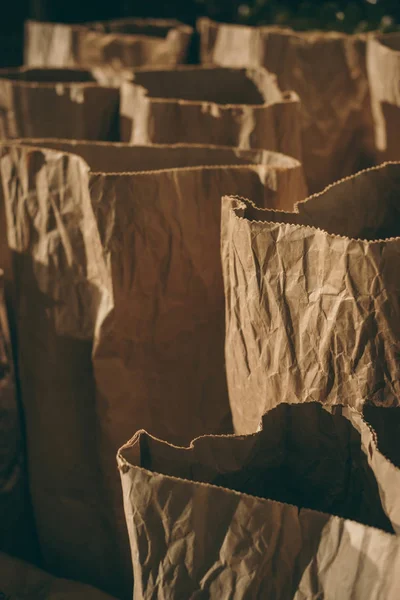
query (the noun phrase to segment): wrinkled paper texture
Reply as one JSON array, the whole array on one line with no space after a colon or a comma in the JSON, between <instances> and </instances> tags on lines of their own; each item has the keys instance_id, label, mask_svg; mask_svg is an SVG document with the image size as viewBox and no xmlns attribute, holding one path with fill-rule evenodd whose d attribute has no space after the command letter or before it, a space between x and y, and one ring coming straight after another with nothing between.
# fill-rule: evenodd
<instances>
[{"instance_id":1,"label":"wrinkled paper texture","mask_svg":"<svg viewBox=\"0 0 400 600\"><path fill-rule=\"evenodd\" d=\"M25 22L25 38L24 61L27 66L58 67L72 67L76 66L93 67L108 65L116 70L150 65L172 67L185 61L193 31L191 27L174 20L152 19L122 19L120 20L76 25L44 22L29 20Z\"/></svg>"},{"instance_id":2,"label":"wrinkled paper texture","mask_svg":"<svg viewBox=\"0 0 400 600\"><path fill-rule=\"evenodd\" d=\"M300 118L300 107L297 95L291 92L281 93L275 78L263 69L227 69L215 67L181 67L174 70L136 70L132 82L123 82L121 87L120 126L121 140L135 144L164 143L194 143L224 145L245 148L263 148L283 153L301 159Z\"/></svg>"},{"instance_id":3,"label":"wrinkled paper texture","mask_svg":"<svg viewBox=\"0 0 400 600\"><path fill-rule=\"evenodd\" d=\"M400 457L398 439L398 433L400 425L400 410L396 407L385 408L364 404L362 414L351 409L346 409L345 413L360 433L361 437L363 450L368 459L368 463L376 478L383 508L396 534L400 535L400 502L399 498L400 480Z\"/></svg>"},{"instance_id":4,"label":"wrinkled paper texture","mask_svg":"<svg viewBox=\"0 0 400 600\"><path fill-rule=\"evenodd\" d=\"M215 23L207 19L199 19L198 26L201 42L201 59L203 64L213 64L229 67L263 67L277 76L281 90L294 90L300 98L304 166L309 187L311 192L320 191L327 185L358 170L365 160L370 159L372 126L369 102L368 82L365 63L366 35L348 35L336 32L296 32L292 30L273 26L253 27Z\"/></svg>"},{"instance_id":5,"label":"wrinkled paper texture","mask_svg":"<svg viewBox=\"0 0 400 600\"><path fill-rule=\"evenodd\" d=\"M360 434L349 418L342 416L340 406L328 412L318 403L307 403L300 405L281 405L264 416L261 431L249 436L203 436L193 441L189 447L172 446L140 431L117 453L124 495L124 503L131 545L134 574L134 598L140 600L162 596L174 599L202 597L217 599L222 595L236 600L247 598L286 600L323 597L362 600L369 598L397 599L399 586L400 544L382 507L374 474L363 451Z\"/></svg>"},{"instance_id":6,"label":"wrinkled paper texture","mask_svg":"<svg viewBox=\"0 0 400 600\"><path fill-rule=\"evenodd\" d=\"M221 194L251 192L262 206L291 206L305 195L302 167L296 160L269 152L183 146L151 148L48 140L41 142L56 150L3 145L0 166L8 226L8 239L13 255L21 380L26 419L32 495L46 567L61 575L82 580L126 598L131 569L120 482L116 466L115 453L133 431L142 427L176 442L186 442L203 433L232 431L224 365L224 300L220 250Z\"/></svg>"},{"instance_id":7,"label":"wrinkled paper texture","mask_svg":"<svg viewBox=\"0 0 400 600\"><path fill-rule=\"evenodd\" d=\"M93 75L88 71L77 69L38 69L22 67L18 69L0 70L0 140L23 137L53 137L94 140L111 140L118 139L119 90L115 88L99 85Z\"/></svg>"},{"instance_id":8,"label":"wrinkled paper texture","mask_svg":"<svg viewBox=\"0 0 400 600\"><path fill-rule=\"evenodd\" d=\"M382 35L368 41L367 52L367 63L371 100L372 112L374 120L375 132L376 160L380 162L387 160L400 160L400 142L398 133L400 125L400 93L398 84L400 75L400 33Z\"/></svg>"},{"instance_id":9,"label":"wrinkled paper texture","mask_svg":"<svg viewBox=\"0 0 400 600\"><path fill-rule=\"evenodd\" d=\"M255 432L263 414L278 402L302 402L306 399L361 408L364 402L388 406L398 406L400 394L400 373L398 359L400 348L400 282L398 276L400 261L400 165L390 164L365 171L329 187L323 192L299 203L293 213L257 209L251 202L235 198L225 198L223 202L222 251L226 301L226 362L229 392L235 430L239 433Z\"/></svg>"},{"instance_id":10,"label":"wrinkled paper texture","mask_svg":"<svg viewBox=\"0 0 400 600\"><path fill-rule=\"evenodd\" d=\"M96 447L95 396L91 357L95 322L108 282L103 264L100 242L91 206L89 191L89 168L80 157L60 153L2 146L0 165L2 185L2 201L5 206L8 229L8 243L12 253L14 300L14 320L17 326L18 358L22 400L25 415L27 451L31 494L40 544L46 568L60 575L106 588L109 577L108 570L114 570L116 560L103 514L101 477ZM99 567L106 564L107 570Z\"/></svg>"}]
</instances>

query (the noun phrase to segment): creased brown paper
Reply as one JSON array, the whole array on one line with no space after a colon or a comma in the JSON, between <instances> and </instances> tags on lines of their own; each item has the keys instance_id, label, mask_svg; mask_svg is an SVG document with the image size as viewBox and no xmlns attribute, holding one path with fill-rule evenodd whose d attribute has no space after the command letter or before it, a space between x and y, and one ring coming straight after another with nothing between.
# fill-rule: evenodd
<instances>
[{"instance_id":1,"label":"creased brown paper","mask_svg":"<svg viewBox=\"0 0 400 600\"><path fill-rule=\"evenodd\" d=\"M300 98L304 166L310 191L321 191L325 186L356 171L362 163L364 153L371 152L370 130L372 126L370 113L368 87L365 59L366 37L361 35L351 36L336 32L296 32L292 30L271 26L252 27L217 23L206 19L199 19L197 26L201 37L201 59L203 64L215 64L227 67L263 67L276 75L281 90L294 90Z\"/></svg>"},{"instance_id":2,"label":"creased brown paper","mask_svg":"<svg viewBox=\"0 0 400 600\"><path fill-rule=\"evenodd\" d=\"M400 282L398 275L400 260L400 164L393 163L365 171L329 187L323 192L299 203L293 213L257 209L252 203L241 199L225 198L223 207L222 252L226 299L226 357L229 393L235 429L239 434L255 431L263 413L278 401L301 402L307 399L333 404L344 404L360 408L364 402L388 406L399 406L400 374L398 357L400 349Z\"/></svg>"},{"instance_id":3,"label":"creased brown paper","mask_svg":"<svg viewBox=\"0 0 400 600\"><path fill-rule=\"evenodd\" d=\"M98 140L111 140L118 139L119 90L99 84L91 73L82 69L36 69L23 67L18 69L0 69L0 140L21 137L53 137Z\"/></svg>"},{"instance_id":4,"label":"creased brown paper","mask_svg":"<svg viewBox=\"0 0 400 600\"><path fill-rule=\"evenodd\" d=\"M283 154L261 149L245 149L223 146L192 144L154 144L143 146L134 146L124 143L93 142L89 141L51 138L25 139L10 140L12 144L42 147L78 154L89 164L93 173L133 173L143 171L155 171L189 167L220 165L234 166L247 165L262 165L270 167L267 198L261 201L266 205L281 209L292 210L298 198L304 199L307 195L307 188L301 163L297 160Z\"/></svg>"},{"instance_id":5,"label":"creased brown paper","mask_svg":"<svg viewBox=\"0 0 400 600\"><path fill-rule=\"evenodd\" d=\"M48 67L73 67L78 66L91 67L108 65L114 69L129 68L148 65L161 66L174 66L185 61L189 45L193 32L192 28L175 20L154 19L121 19L112 21L89 23L78 25L44 22L28 20L25 24L25 43L24 60L26 65Z\"/></svg>"},{"instance_id":6,"label":"creased brown paper","mask_svg":"<svg viewBox=\"0 0 400 600\"><path fill-rule=\"evenodd\" d=\"M115 454L134 429L145 427L156 435L184 443L204 432L228 432L232 429L224 366L224 303L220 248L220 198L226 190L237 194L246 190L265 206L288 206L304 196L304 182L299 162L274 153L211 147L170 146L140 147L47 140L41 142L56 150L3 145L0 165L8 225L8 241L13 252L22 385L26 416L32 493L42 548L48 568L64 576L73 577L126 597L131 570L125 522Z\"/></svg>"},{"instance_id":7,"label":"creased brown paper","mask_svg":"<svg viewBox=\"0 0 400 600\"><path fill-rule=\"evenodd\" d=\"M133 82L123 82L121 89L121 140L135 144L162 143L194 143L224 145L246 148L263 148L284 153L295 158L301 158L299 103L297 95L291 92L281 92L276 83L276 78L262 69L227 69L215 67L180 67L173 70L137 70L133 76Z\"/></svg>"},{"instance_id":8,"label":"creased brown paper","mask_svg":"<svg viewBox=\"0 0 400 600\"><path fill-rule=\"evenodd\" d=\"M5 207L12 266L13 308L17 332L19 373L26 428L26 438L31 494L39 540L46 568L58 575L91 583L106 590L116 560L103 511L101 478L96 446L95 397L91 357L94 328L101 301L107 290L107 278L102 262L101 248L89 196L89 167L78 156L0 145L1 202Z\"/></svg>"},{"instance_id":9,"label":"creased brown paper","mask_svg":"<svg viewBox=\"0 0 400 600\"><path fill-rule=\"evenodd\" d=\"M34 529L28 493L28 488L24 449L23 430L20 408L18 403L10 335L4 293L3 273L0 269L0 549L27 558L34 558L35 544Z\"/></svg>"},{"instance_id":10,"label":"creased brown paper","mask_svg":"<svg viewBox=\"0 0 400 600\"><path fill-rule=\"evenodd\" d=\"M17 600L21 599L38 600L113 600L112 597L100 591L88 586L75 582L57 578L29 564L2 553L0 553L0 597L5 600Z\"/></svg>"},{"instance_id":11,"label":"creased brown paper","mask_svg":"<svg viewBox=\"0 0 400 600\"><path fill-rule=\"evenodd\" d=\"M262 598L266 600L299 600L318 597L363 600L367 598L397 599L399 587L400 545L382 508L374 475L362 450L359 432L336 406L330 414L318 402L299 405L281 405L264 416L262 430L250 436L205 436L194 440L188 448L172 446L140 431L117 453L124 495L124 503L131 545L135 584L133 598L142 600L162 596L173 599L190 598Z\"/></svg>"},{"instance_id":12,"label":"creased brown paper","mask_svg":"<svg viewBox=\"0 0 400 600\"><path fill-rule=\"evenodd\" d=\"M390 520L392 527L398 536L400 532L400 454L399 450L400 410L396 407L386 408L365 404L361 414L348 408L345 412L346 416L350 419L361 435L362 447L377 481L383 509Z\"/></svg>"},{"instance_id":13,"label":"creased brown paper","mask_svg":"<svg viewBox=\"0 0 400 600\"><path fill-rule=\"evenodd\" d=\"M380 162L384 160L400 160L400 140L398 132L400 125L400 94L398 85L400 74L400 34L386 34L369 39L367 49L367 66L371 98L372 112L374 120L375 132L376 159Z\"/></svg>"}]
</instances>

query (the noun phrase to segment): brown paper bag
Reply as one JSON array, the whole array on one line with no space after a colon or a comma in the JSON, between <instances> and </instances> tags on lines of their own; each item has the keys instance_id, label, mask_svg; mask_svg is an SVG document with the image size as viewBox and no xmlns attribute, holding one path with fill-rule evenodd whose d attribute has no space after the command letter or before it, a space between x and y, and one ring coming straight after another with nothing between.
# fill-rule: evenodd
<instances>
[{"instance_id":1,"label":"brown paper bag","mask_svg":"<svg viewBox=\"0 0 400 600\"><path fill-rule=\"evenodd\" d=\"M25 24L25 64L29 66L55 67L94 66L109 65L116 69L150 65L171 66L185 62L186 56L193 32L192 28L175 20L151 19L121 19L118 20L77 25L41 22L28 20Z\"/></svg>"},{"instance_id":2,"label":"brown paper bag","mask_svg":"<svg viewBox=\"0 0 400 600\"><path fill-rule=\"evenodd\" d=\"M400 75L400 34L386 34L369 39L367 50L367 63L373 118L374 118L375 132L376 159L380 162L384 160L400 160L400 144L398 132L400 125L400 97L398 87L398 83Z\"/></svg>"},{"instance_id":3,"label":"brown paper bag","mask_svg":"<svg viewBox=\"0 0 400 600\"><path fill-rule=\"evenodd\" d=\"M17 395L13 360L3 285L3 273L0 269L0 550L12 553L25 558L37 558L34 554L36 550L32 514L29 500L21 415Z\"/></svg>"},{"instance_id":4,"label":"brown paper bag","mask_svg":"<svg viewBox=\"0 0 400 600\"><path fill-rule=\"evenodd\" d=\"M133 82L123 82L121 89L121 140L135 144L162 143L195 143L225 145L243 148L263 148L284 153L297 158L301 158L301 150L298 96L291 92L282 93L276 83L276 79L263 69L229 69L197 67L181 67L174 70L139 70L135 72Z\"/></svg>"},{"instance_id":5,"label":"brown paper bag","mask_svg":"<svg viewBox=\"0 0 400 600\"><path fill-rule=\"evenodd\" d=\"M400 545L382 508L374 475L362 450L359 432L336 406L330 414L318 403L299 405L281 405L263 417L263 430L250 436L206 436L195 439L188 448L172 446L140 431L117 453L124 495L124 504L131 545L135 584L134 598L146 600L162 595L171 599L192 598L261 598L267 600L283 600L321 597L360 600L375 598L397 600L399 587Z\"/></svg>"},{"instance_id":6,"label":"brown paper bag","mask_svg":"<svg viewBox=\"0 0 400 600\"><path fill-rule=\"evenodd\" d=\"M109 140L118 139L118 124L119 90L111 87L99 85L89 71L78 69L44 69L20 68L0 70L0 139L23 137L58 137L95 140L100 139Z\"/></svg>"},{"instance_id":7,"label":"brown paper bag","mask_svg":"<svg viewBox=\"0 0 400 600\"><path fill-rule=\"evenodd\" d=\"M398 441L400 428L400 411L397 407L385 408L365 404L362 414L348 408L346 415L361 434L362 447L377 481L383 509L388 517L395 532L400 535L400 499L399 495L400 483L400 454Z\"/></svg>"},{"instance_id":8,"label":"brown paper bag","mask_svg":"<svg viewBox=\"0 0 400 600\"><path fill-rule=\"evenodd\" d=\"M24 64L29 67L38 67L71 68L79 66L79 54L80 38L87 32L87 28L83 25L46 22L27 20L24 27Z\"/></svg>"},{"instance_id":9,"label":"brown paper bag","mask_svg":"<svg viewBox=\"0 0 400 600\"><path fill-rule=\"evenodd\" d=\"M266 152L184 146L144 147L45 140L54 150L4 145L0 165L8 224L8 241L13 252L22 385L26 415L32 494L43 553L48 567L54 572L84 581L126 597L131 569L121 492L115 457L118 447L140 426L174 441L188 441L201 433L232 431L224 368L224 303L220 248L220 199L224 191L253 193L262 205L285 206L302 197L304 189L301 167L296 160Z\"/></svg>"},{"instance_id":10,"label":"brown paper bag","mask_svg":"<svg viewBox=\"0 0 400 600\"><path fill-rule=\"evenodd\" d=\"M18 358L22 400L25 416L30 487L39 540L46 568L59 575L93 584L106 590L116 561L103 513L101 476L96 446L95 395L91 357L94 328L102 297L106 295L108 281L102 263L102 252L89 196L89 167L77 156L19 147L8 147L3 144L1 148L0 170L2 185L1 202L5 207L8 230L8 243L12 253L14 317L17 326Z\"/></svg>"},{"instance_id":11,"label":"brown paper bag","mask_svg":"<svg viewBox=\"0 0 400 600\"><path fill-rule=\"evenodd\" d=\"M201 59L203 64L213 64L229 67L264 67L277 76L281 90L293 90L300 96L304 166L310 191L319 191L329 184L356 171L362 164L364 149L370 150L371 142L367 139L371 128L368 88L365 60L366 37L361 35L351 36L336 32L296 32L290 29L267 26L253 27L215 23L207 19L199 19L198 25L201 41Z\"/></svg>"},{"instance_id":12,"label":"brown paper bag","mask_svg":"<svg viewBox=\"0 0 400 600\"><path fill-rule=\"evenodd\" d=\"M225 282L227 327L226 342L226 357L229 391L235 429L238 433L250 433L256 430L262 414L277 401L300 402L312 400L333 404L345 403L359 409L364 402L388 406L398 406L400 395L399 353L400 349L400 281L398 277L400 258L400 164L389 164L359 173L332 186L296 206L297 212L289 213L257 209L248 201L231 198L224 199L222 255Z\"/></svg>"},{"instance_id":13,"label":"brown paper bag","mask_svg":"<svg viewBox=\"0 0 400 600\"><path fill-rule=\"evenodd\" d=\"M154 144L143 146L134 146L124 143L93 142L89 141L51 138L20 138L6 143L48 148L79 155L88 163L94 173L133 173L137 171L154 171L178 168L219 165L263 165L269 167L267 198L260 200L267 205L279 209L292 210L298 198L305 198L308 194L301 162L283 154L261 149L243 149L225 146L194 144Z\"/></svg>"},{"instance_id":14,"label":"brown paper bag","mask_svg":"<svg viewBox=\"0 0 400 600\"><path fill-rule=\"evenodd\" d=\"M75 582L57 578L29 564L2 553L0 553L0 597L5 600L17 600L25 598L31 600L113 600L112 597L100 591L85 585Z\"/></svg>"}]
</instances>

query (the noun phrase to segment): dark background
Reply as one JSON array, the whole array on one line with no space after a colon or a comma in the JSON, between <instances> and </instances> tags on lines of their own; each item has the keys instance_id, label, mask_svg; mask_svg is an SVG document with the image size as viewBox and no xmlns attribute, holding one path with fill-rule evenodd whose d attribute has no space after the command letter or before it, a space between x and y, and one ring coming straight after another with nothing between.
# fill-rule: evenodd
<instances>
[{"instance_id":1,"label":"dark background","mask_svg":"<svg viewBox=\"0 0 400 600\"><path fill-rule=\"evenodd\" d=\"M22 45L23 21L27 18L60 22L80 22L132 16L143 17L173 17L193 25L197 17L206 15L216 20L249 24L266 24L270 23L291 26L297 29L333 29L350 33L378 29L382 31L391 31L400 29L400 0L355 0L349 1L295 0L119 0L99 1L91 0L0 0L0 66L17 65L22 63Z\"/></svg>"}]
</instances>

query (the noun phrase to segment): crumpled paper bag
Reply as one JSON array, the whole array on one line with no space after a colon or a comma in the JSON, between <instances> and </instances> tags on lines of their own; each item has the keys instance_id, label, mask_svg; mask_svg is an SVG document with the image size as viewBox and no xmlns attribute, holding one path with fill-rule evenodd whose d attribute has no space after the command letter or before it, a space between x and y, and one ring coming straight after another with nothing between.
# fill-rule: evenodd
<instances>
[{"instance_id":1,"label":"crumpled paper bag","mask_svg":"<svg viewBox=\"0 0 400 600\"><path fill-rule=\"evenodd\" d=\"M32 514L29 500L21 414L16 390L14 365L4 292L3 273L0 269L0 549L23 557L34 559L36 550Z\"/></svg>"},{"instance_id":2,"label":"crumpled paper bag","mask_svg":"<svg viewBox=\"0 0 400 600\"><path fill-rule=\"evenodd\" d=\"M113 87L99 84L91 72L81 69L53 69L20 67L22 68L0 70L0 140L21 137L53 137L98 140L109 140L118 139L119 90Z\"/></svg>"},{"instance_id":3,"label":"crumpled paper bag","mask_svg":"<svg viewBox=\"0 0 400 600\"><path fill-rule=\"evenodd\" d=\"M369 102L368 83L365 60L366 35L348 35L336 32L297 32L290 29L273 26L252 27L219 23L206 19L199 19L197 25L201 41L201 59L203 64L215 64L227 67L264 67L277 76L281 90L294 90L300 98L304 166L310 191L314 192L322 190L326 185L354 172L361 166L369 166L363 160L371 160L372 126Z\"/></svg>"},{"instance_id":4,"label":"crumpled paper bag","mask_svg":"<svg viewBox=\"0 0 400 600\"><path fill-rule=\"evenodd\" d=\"M80 157L2 144L0 148L1 205L5 207L8 243L11 253L8 287L13 290L13 320L16 325L19 374L25 421L30 488L38 535L45 566L55 574L93 584L106 590L116 561L103 512L101 476L96 446L95 395L91 357L94 327L108 279L104 269L100 242L92 210L89 191L89 168Z\"/></svg>"},{"instance_id":5,"label":"crumpled paper bag","mask_svg":"<svg viewBox=\"0 0 400 600\"><path fill-rule=\"evenodd\" d=\"M0 553L0 598L6 600L114 600L111 596L84 584L57 578L37 568L32 565L2 553Z\"/></svg>"},{"instance_id":6,"label":"crumpled paper bag","mask_svg":"<svg viewBox=\"0 0 400 600\"><path fill-rule=\"evenodd\" d=\"M348 408L344 413L350 419L361 435L362 447L377 481L383 509L390 520L392 527L398 536L400 533L400 502L399 498L400 480L400 455L398 439L400 428L400 410L396 407L388 408L365 404L361 413Z\"/></svg>"},{"instance_id":7,"label":"crumpled paper bag","mask_svg":"<svg viewBox=\"0 0 400 600\"><path fill-rule=\"evenodd\" d=\"M365 402L388 406L399 406L400 374L398 363L400 348L400 281L398 275L400 263L400 165L393 163L370 169L328 187L325 191L297 204L295 212L289 213L257 209L250 201L228 197L223 201L222 252L226 300L226 360L229 393L235 430L239 433L254 433L264 412L272 407L275 401L303 402L306 398L334 405L343 403L358 408Z\"/></svg>"},{"instance_id":8,"label":"crumpled paper bag","mask_svg":"<svg viewBox=\"0 0 400 600\"><path fill-rule=\"evenodd\" d=\"M204 436L193 440L189 447L175 447L140 430L119 452L118 459L124 495L124 505L131 545L135 584L133 598L143 600L161 596L179 600L183 598L231 599L260 598L267 600L299 600L307 598L397 599L399 590L400 544L382 508L376 480L361 446L360 434L348 418L341 415L341 407L333 407L329 413L320 403L306 403L301 405L281 405L264 416L262 430L249 436Z\"/></svg>"},{"instance_id":9,"label":"crumpled paper bag","mask_svg":"<svg viewBox=\"0 0 400 600\"><path fill-rule=\"evenodd\" d=\"M245 165L262 165L270 167L267 196L260 202L271 207L288 210L292 210L298 198L304 199L307 195L307 191L302 164L297 160L283 154L261 149L243 149L225 146L194 144L154 144L142 146L123 143L93 142L89 141L51 138L22 138L9 141L13 144L43 147L71 153L76 153L89 163L92 171L96 173L131 173L136 171L154 171L178 168L220 165L236 166Z\"/></svg>"},{"instance_id":10,"label":"crumpled paper bag","mask_svg":"<svg viewBox=\"0 0 400 600\"><path fill-rule=\"evenodd\" d=\"M141 147L45 140L45 144L57 150L3 144L0 166L8 226L8 241L13 253L21 380L26 416L32 495L45 563L55 572L93 584L122 597L128 588L131 569L119 478L115 460L116 451L135 429L142 427L173 441L186 441L204 432L226 432L232 429L224 366L224 302L220 249L220 198L225 191L252 193L262 205L287 206L303 196L304 182L299 161L271 153L185 146Z\"/></svg>"},{"instance_id":11,"label":"crumpled paper bag","mask_svg":"<svg viewBox=\"0 0 400 600\"><path fill-rule=\"evenodd\" d=\"M385 34L369 39L367 47L367 63L375 137L376 160L380 162L387 160L400 160L400 144L398 132L400 125L400 95L398 83L400 72L400 36L397 32L393 34Z\"/></svg>"},{"instance_id":12,"label":"crumpled paper bag","mask_svg":"<svg viewBox=\"0 0 400 600\"><path fill-rule=\"evenodd\" d=\"M282 92L276 82L276 78L263 69L227 69L215 67L202 67L188 66L170 70L138 70L134 73L132 82L124 81L121 86L120 126L121 140L135 144L162 143L195 143L225 145L243 148L263 148L284 153L295 158L301 158L300 122L299 101L297 95L292 92Z\"/></svg>"},{"instance_id":13,"label":"crumpled paper bag","mask_svg":"<svg viewBox=\"0 0 400 600\"><path fill-rule=\"evenodd\" d=\"M44 22L29 20L25 22L25 40L24 61L26 65L48 67L102 66L107 65L117 69L150 65L159 66L174 66L185 61L189 45L193 32L192 28L175 20L153 19L120 19L112 21L86 23L78 25Z\"/></svg>"}]
</instances>

